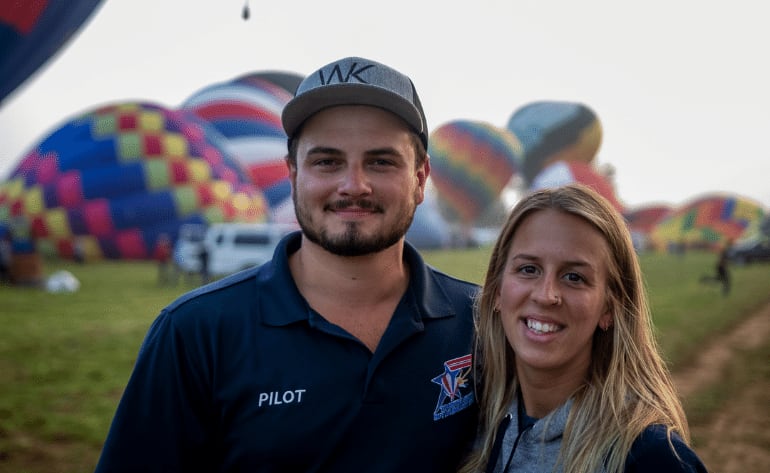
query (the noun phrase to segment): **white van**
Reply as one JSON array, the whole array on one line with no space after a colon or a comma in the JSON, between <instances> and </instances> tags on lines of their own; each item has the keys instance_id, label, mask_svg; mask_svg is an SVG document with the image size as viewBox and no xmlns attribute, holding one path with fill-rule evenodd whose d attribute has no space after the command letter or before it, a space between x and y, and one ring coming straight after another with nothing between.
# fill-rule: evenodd
<instances>
[{"instance_id":1,"label":"white van","mask_svg":"<svg viewBox=\"0 0 770 473\"><path fill-rule=\"evenodd\" d=\"M287 234L299 229L298 225L271 223L218 223L210 226L207 231L203 242L208 254L208 270L211 275L218 276L229 274L261 264L271 259L278 242Z\"/></svg>"}]
</instances>

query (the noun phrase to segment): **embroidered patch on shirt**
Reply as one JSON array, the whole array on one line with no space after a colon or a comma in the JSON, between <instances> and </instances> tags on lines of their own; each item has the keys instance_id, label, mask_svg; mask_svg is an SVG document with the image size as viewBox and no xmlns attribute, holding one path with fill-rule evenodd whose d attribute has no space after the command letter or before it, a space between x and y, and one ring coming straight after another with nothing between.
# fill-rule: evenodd
<instances>
[{"instance_id":1,"label":"embroidered patch on shirt","mask_svg":"<svg viewBox=\"0 0 770 473\"><path fill-rule=\"evenodd\" d=\"M472 405L474 401L474 394L469 382L472 360L472 355L469 354L464 356L452 359L444 362L444 372L431 380L440 386L440 391L437 404L434 413L434 422L452 415Z\"/></svg>"}]
</instances>

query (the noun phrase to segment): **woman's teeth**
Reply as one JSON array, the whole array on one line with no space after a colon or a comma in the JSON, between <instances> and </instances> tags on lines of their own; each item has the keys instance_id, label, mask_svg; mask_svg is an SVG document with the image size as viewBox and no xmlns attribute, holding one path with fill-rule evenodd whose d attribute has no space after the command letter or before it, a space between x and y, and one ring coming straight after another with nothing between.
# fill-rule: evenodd
<instances>
[{"instance_id":1,"label":"woman's teeth","mask_svg":"<svg viewBox=\"0 0 770 473\"><path fill-rule=\"evenodd\" d=\"M550 333L555 332L559 330L559 326L555 324L547 323L531 319L527 319L526 322L527 326L529 329L541 334L546 333Z\"/></svg>"}]
</instances>

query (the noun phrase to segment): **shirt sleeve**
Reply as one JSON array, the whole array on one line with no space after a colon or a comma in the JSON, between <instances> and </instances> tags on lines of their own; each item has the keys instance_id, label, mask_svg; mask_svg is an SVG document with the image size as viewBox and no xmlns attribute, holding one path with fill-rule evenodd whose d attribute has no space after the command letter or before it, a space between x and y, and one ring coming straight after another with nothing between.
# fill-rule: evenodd
<instances>
[{"instance_id":1,"label":"shirt sleeve","mask_svg":"<svg viewBox=\"0 0 770 473\"><path fill-rule=\"evenodd\" d=\"M644 430L633 444L627 458L625 468L626 473L640 473L644 472L667 473L707 473L706 468L693 450L673 431L671 435L671 445L668 440L666 425L653 425ZM673 443L674 449L670 448Z\"/></svg>"},{"instance_id":2,"label":"shirt sleeve","mask_svg":"<svg viewBox=\"0 0 770 473\"><path fill-rule=\"evenodd\" d=\"M187 345L196 345L194 337L183 337L169 314L164 311L151 326L140 349L134 368L117 410L104 445L95 473L141 472L182 472L215 471L210 436L212 422L205 380L206 365L201 354Z\"/></svg>"}]
</instances>

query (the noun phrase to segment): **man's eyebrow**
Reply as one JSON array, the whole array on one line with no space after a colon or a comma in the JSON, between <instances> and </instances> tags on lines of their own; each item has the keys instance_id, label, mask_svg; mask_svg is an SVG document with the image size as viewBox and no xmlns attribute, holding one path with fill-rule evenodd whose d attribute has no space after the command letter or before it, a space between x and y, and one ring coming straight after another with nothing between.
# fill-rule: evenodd
<instances>
[{"instance_id":1,"label":"man's eyebrow","mask_svg":"<svg viewBox=\"0 0 770 473\"><path fill-rule=\"evenodd\" d=\"M342 154L340 150L336 148L323 146L318 146L311 148L307 151L307 155L315 154L336 155Z\"/></svg>"},{"instance_id":2,"label":"man's eyebrow","mask_svg":"<svg viewBox=\"0 0 770 473\"><path fill-rule=\"evenodd\" d=\"M385 146L387 147L376 148L366 151L366 155L400 155L400 153L395 147Z\"/></svg>"}]
</instances>

